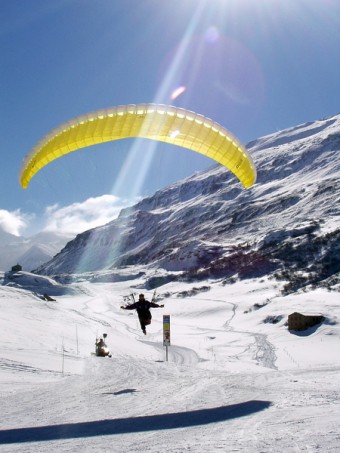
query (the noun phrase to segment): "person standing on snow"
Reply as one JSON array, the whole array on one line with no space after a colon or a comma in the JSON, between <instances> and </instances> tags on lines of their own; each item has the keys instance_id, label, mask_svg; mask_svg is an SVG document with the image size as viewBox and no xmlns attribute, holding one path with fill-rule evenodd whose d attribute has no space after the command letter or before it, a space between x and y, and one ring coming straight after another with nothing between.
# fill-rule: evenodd
<instances>
[{"instance_id":1,"label":"person standing on snow","mask_svg":"<svg viewBox=\"0 0 340 453\"><path fill-rule=\"evenodd\" d=\"M155 303L149 301L145 299L144 294L140 294L138 301L132 304L125 306L121 306L122 309L129 310L135 310L136 308L142 330L145 336L146 334L146 325L152 324L151 323L152 316L149 308L163 308L165 305L159 305Z\"/></svg>"}]
</instances>

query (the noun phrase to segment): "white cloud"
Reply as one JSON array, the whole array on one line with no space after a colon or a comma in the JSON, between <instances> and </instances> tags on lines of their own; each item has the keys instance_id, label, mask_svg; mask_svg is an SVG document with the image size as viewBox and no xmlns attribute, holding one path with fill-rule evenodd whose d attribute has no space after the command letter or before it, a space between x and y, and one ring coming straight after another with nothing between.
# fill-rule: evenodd
<instances>
[{"instance_id":1,"label":"white cloud","mask_svg":"<svg viewBox=\"0 0 340 453\"><path fill-rule=\"evenodd\" d=\"M43 229L49 231L57 231L63 233L72 233L76 234L98 226L104 225L117 217L121 209L131 206L134 202L121 199L113 195L106 194L95 198L90 198L80 203L75 203L65 207L61 207L58 205L48 206L45 211L45 225Z\"/></svg>"},{"instance_id":2,"label":"white cloud","mask_svg":"<svg viewBox=\"0 0 340 453\"><path fill-rule=\"evenodd\" d=\"M20 236L23 230L26 229L29 222L32 216L25 214L21 213L19 209L11 212L9 211L0 209L0 227L6 232L18 236Z\"/></svg>"}]
</instances>

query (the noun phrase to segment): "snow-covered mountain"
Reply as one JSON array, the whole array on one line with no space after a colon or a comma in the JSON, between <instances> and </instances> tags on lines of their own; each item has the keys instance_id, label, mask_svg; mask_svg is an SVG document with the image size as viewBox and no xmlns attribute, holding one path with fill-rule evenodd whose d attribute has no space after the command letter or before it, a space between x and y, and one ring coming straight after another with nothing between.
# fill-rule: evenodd
<instances>
[{"instance_id":1,"label":"snow-covered mountain","mask_svg":"<svg viewBox=\"0 0 340 453\"><path fill-rule=\"evenodd\" d=\"M258 184L245 192L231 176L220 168L214 168L160 191L128 210L123 211L118 219L105 226L80 234L40 271L58 274L58 279L22 271L0 273L0 450L5 452L142 452L157 453L165 449L171 453L232 451L248 452L339 451L340 381L339 339L340 331L339 281L336 285L339 262L339 117L282 131L249 144L259 171ZM142 290L149 299L154 294L148 289L163 283L156 295L164 307L155 309L145 337L141 332L137 315L120 307ZM288 328L291 314L318 317L318 324L301 331ZM95 340L105 332L112 359L94 356ZM171 344L166 351L163 345L163 318L164 313L171 317ZM319 287L312 291L294 291L308 282Z\"/></svg>"},{"instance_id":2,"label":"snow-covered mountain","mask_svg":"<svg viewBox=\"0 0 340 453\"><path fill-rule=\"evenodd\" d=\"M13 265L20 264L24 270L29 271L38 267L47 262L63 248L68 241L74 237L73 235L69 235L52 232L41 232L33 236L27 238L22 236L16 236L3 231L0 227L0 271L7 271L11 269Z\"/></svg>"},{"instance_id":3,"label":"snow-covered mountain","mask_svg":"<svg viewBox=\"0 0 340 453\"><path fill-rule=\"evenodd\" d=\"M165 276L159 276L149 283L152 287L173 278L180 272L183 279L205 278L212 276L226 279L276 273L277 278L287 277L287 270L292 273L291 278L299 286L330 278L339 271L339 234L340 114L334 117L301 125L260 138L250 143L248 149L253 157L258 171L258 181L252 189L244 190L236 179L223 167L217 166L172 185L143 200L131 208L122 211L118 218L106 225L80 234L49 262L38 268L36 272L48 275L69 274L107 270L136 265L167 271Z\"/></svg>"}]
</instances>

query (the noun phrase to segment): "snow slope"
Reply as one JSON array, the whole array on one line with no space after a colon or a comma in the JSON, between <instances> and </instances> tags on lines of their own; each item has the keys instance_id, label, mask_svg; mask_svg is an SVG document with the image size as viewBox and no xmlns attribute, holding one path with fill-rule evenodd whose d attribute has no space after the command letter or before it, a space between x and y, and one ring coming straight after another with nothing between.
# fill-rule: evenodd
<instances>
[{"instance_id":1,"label":"snow slope","mask_svg":"<svg viewBox=\"0 0 340 453\"><path fill-rule=\"evenodd\" d=\"M0 286L0 452L7 452L178 452L340 452L340 326L340 310L338 293L322 289L283 297L278 284L268 279L240 281L228 286L221 281L206 281L199 285L172 282L162 287L158 298L165 304L165 309L153 309L153 321L146 336L142 335L135 314L120 309L125 295L139 291L144 282L144 277L131 281L111 283L83 283L71 284L73 295L60 295L50 302L43 300L30 290L36 276L25 273L17 286ZM324 323L303 333L289 332L286 327L287 315L294 311L322 312L327 319ZM162 342L162 314L171 314L171 344L167 363ZM95 336L108 333L107 343L112 353L112 359L93 356ZM40 293L46 292L54 281L40 276Z\"/></svg>"},{"instance_id":2,"label":"snow slope","mask_svg":"<svg viewBox=\"0 0 340 453\"><path fill-rule=\"evenodd\" d=\"M247 146L258 169L258 181L252 189L244 190L236 179L223 166L218 166L159 191L130 208L121 212L119 218L106 225L80 234L49 262L40 267L36 272L48 275L90 272L113 269L122 266L141 265L173 272L183 272L188 280L201 272L203 277L225 275L229 277L238 274L254 276L254 271L263 275L287 268L300 268L305 272L314 272L310 268L326 250L334 250L334 242L339 242L339 211L340 205L339 186L340 164L340 115L330 118L298 126L259 139ZM309 259L303 264L287 261L286 247L299 248L299 256L308 255ZM335 259L331 253L317 265L326 269L324 278L328 278L329 267L333 266L333 273L337 273L337 267L331 264ZM266 251L267 244L271 244L272 248Z\"/></svg>"},{"instance_id":3,"label":"snow slope","mask_svg":"<svg viewBox=\"0 0 340 453\"><path fill-rule=\"evenodd\" d=\"M115 222L79 235L36 274L25 272L0 273L0 452L176 452L242 452L247 453L340 452L340 382L339 225L340 115L263 137L248 145L259 169L258 183L249 191L244 191L234 179L219 166L163 189L122 214ZM136 314L120 309L126 295L143 292L150 298L155 286L165 309L153 309L153 320L146 337L141 333ZM294 311L324 315L323 323L300 333L287 330L287 317ZM105 332L113 358L100 358L93 355L95 338ZM171 344L167 362L162 341L162 314L171 315Z\"/></svg>"}]
</instances>

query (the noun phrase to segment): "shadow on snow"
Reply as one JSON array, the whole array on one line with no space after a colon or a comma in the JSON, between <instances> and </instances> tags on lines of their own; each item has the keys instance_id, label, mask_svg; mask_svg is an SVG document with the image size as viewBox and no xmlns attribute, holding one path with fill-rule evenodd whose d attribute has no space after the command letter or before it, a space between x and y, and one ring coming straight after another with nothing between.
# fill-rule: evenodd
<instances>
[{"instance_id":1,"label":"shadow on snow","mask_svg":"<svg viewBox=\"0 0 340 453\"><path fill-rule=\"evenodd\" d=\"M124 389L119 391L113 392L106 392L102 394L105 395L112 395L116 396L124 394L131 394L137 392L137 390L135 389Z\"/></svg>"},{"instance_id":2,"label":"shadow on snow","mask_svg":"<svg viewBox=\"0 0 340 453\"><path fill-rule=\"evenodd\" d=\"M20 428L0 430L0 444L8 444L30 442L34 442L97 436L112 435L161 430L182 428L221 422L232 419L249 415L253 413L261 411L269 407L271 403L267 401L252 400L247 402L214 408L196 410L185 412L127 418L74 423L35 427Z\"/></svg>"}]
</instances>

